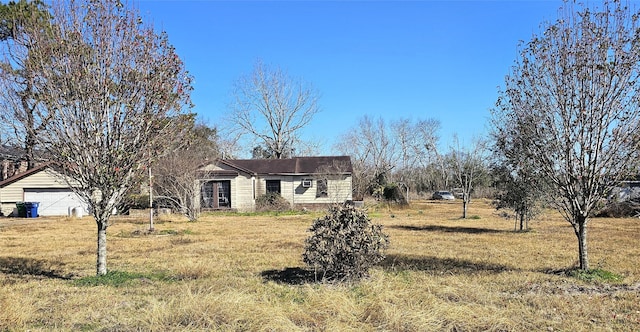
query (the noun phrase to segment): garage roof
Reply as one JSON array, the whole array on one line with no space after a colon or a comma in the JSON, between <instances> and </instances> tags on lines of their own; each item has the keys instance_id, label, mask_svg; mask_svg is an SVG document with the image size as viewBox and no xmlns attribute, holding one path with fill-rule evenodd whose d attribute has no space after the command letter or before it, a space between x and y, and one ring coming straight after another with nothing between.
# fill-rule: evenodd
<instances>
[{"instance_id":1,"label":"garage roof","mask_svg":"<svg viewBox=\"0 0 640 332\"><path fill-rule=\"evenodd\" d=\"M15 175L2 181L0 181L0 188L2 188L6 186L22 179L33 174L35 174L44 170L49 167L51 167L53 163L52 162L48 162L38 166L21 173Z\"/></svg>"}]
</instances>

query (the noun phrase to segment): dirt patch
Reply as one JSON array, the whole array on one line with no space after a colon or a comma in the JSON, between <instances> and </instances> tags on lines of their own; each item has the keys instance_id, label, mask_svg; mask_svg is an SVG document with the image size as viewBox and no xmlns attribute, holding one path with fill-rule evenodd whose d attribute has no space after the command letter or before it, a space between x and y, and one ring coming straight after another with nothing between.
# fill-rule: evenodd
<instances>
[{"instance_id":1,"label":"dirt patch","mask_svg":"<svg viewBox=\"0 0 640 332\"><path fill-rule=\"evenodd\" d=\"M606 284L596 285L564 285L558 287L566 293L569 294L586 294L601 295L612 294L620 292L640 292L640 283L633 285L610 285Z\"/></svg>"},{"instance_id":2,"label":"dirt patch","mask_svg":"<svg viewBox=\"0 0 640 332\"><path fill-rule=\"evenodd\" d=\"M528 293L543 293L557 295L577 295L581 294L594 295L611 295L616 293L635 292L640 292L640 282L632 285L618 284L595 284L591 285L569 284L544 283L542 284L533 284L528 287Z\"/></svg>"}]
</instances>

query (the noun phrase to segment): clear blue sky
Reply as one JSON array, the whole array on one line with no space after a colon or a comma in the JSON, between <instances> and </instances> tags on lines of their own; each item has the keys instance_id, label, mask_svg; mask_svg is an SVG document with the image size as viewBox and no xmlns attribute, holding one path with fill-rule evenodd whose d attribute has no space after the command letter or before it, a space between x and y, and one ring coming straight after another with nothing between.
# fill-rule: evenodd
<instances>
[{"instance_id":1,"label":"clear blue sky","mask_svg":"<svg viewBox=\"0 0 640 332\"><path fill-rule=\"evenodd\" d=\"M322 110L305 132L307 137L322 141L324 154L333 154L332 146L339 136L355 126L359 118L366 114L389 121L403 117L414 118L434 118L441 122L441 146L448 146L454 134L458 134L462 142L470 142L473 136L484 135L488 132L489 110L496 101L498 89L516 58L519 41L529 41L533 33L539 33L541 22L555 20L562 1L250 1L162 1L142 0L136 4L144 17L166 32L195 79L195 89L192 95L196 113L214 127L226 112L232 84L239 76L250 73L257 58L267 64L280 66L291 75L312 83L321 94L320 103Z\"/></svg>"}]
</instances>

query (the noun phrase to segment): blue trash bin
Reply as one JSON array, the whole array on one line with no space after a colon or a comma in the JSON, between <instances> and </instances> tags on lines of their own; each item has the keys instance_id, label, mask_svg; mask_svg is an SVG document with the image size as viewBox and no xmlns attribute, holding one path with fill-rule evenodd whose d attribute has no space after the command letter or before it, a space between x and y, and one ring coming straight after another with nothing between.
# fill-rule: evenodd
<instances>
[{"instance_id":1,"label":"blue trash bin","mask_svg":"<svg viewBox=\"0 0 640 332\"><path fill-rule=\"evenodd\" d=\"M39 202L25 202L24 205L25 205L26 213L26 217L29 218L35 218L38 216L38 212Z\"/></svg>"}]
</instances>

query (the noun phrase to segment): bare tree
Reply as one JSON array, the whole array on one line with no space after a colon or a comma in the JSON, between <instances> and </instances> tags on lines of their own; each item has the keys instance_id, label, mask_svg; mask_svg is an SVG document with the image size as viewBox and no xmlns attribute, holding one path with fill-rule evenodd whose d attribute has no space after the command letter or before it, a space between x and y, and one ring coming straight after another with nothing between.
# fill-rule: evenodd
<instances>
[{"instance_id":1,"label":"bare tree","mask_svg":"<svg viewBox=\"0 0 640 332\"><path fill-rule=\"evenodd\" d=\"M402 182L403 191L409 186L414 186L417 181L409 178L409 174L418 167L427 165L438 140L436 133L439 126L437 121L429 119L420 120L400 119L388 123L382 118L374 119L365 115L359 121L357 125L342 136L340 142L336 147L341 153L351 156L354 170L354 186L355 196L360 197L366 194L374 194L381 195L385 185L397 181Z\"/></svg>"},{"instance_id":2,"label":"bare tree","mask_svg":"<svg viewBox=\"0 0 640 332\"><path fill-rule=\"evenodd\" d=\"M555 206L572 226L578 239L579 267L583 270L589 270L587 243L587 224L596 206L619 180L637 172L640 165L638 149L638 133L640 121L639 93L640 83L640 30L638 25L639 13L633 13L619 1L605 1L601 8L581 7L574 11L574 2L567 2L561 16L555 23L547 24L541 36L535 36L524 46L516 63L506 80L505 90L497 102L498 131L503 131L505 135L519 141L522 148L521 159L530 161L551 183ZM518 160L508 160L514 164Z\"/></svg>"},{"instance_id":3,"label":"bare tree","mask_svg":"<svg viewBox=\"0 0 640 332\"><path fill-rule=\"evenodd\" d=\"M417 188L424 174L425 169L437 155L437 151L436 147L438 139L437 132L440 125L438 121L431 119L424 119L415 121L405 118L401 118L391 122L391 128L392 134L395 139L401 166L396 172L396 180L405 192L405 199L409 201L408 193L410 188Z\"/></svg>"},{"instance_id":4,"label":"bare tree","mask_svg":"<svg viewBox=\"0 0 640 332\"><path fill-rule=\"evenodd\" d=\"M359 120L358 125L347 133L343 135L337 148L343 153L352 157L353 168L354 172L354 190L357 197L361 197L368 193L380 192L375 194L382 194L381 190L398 161L398 154L395 146L396 142L391 135L390 130L382 118L375 120L370 117L365 115Z\"/></svg>"},{"instance_id":5,"label":"bare tree","mask_svg":"<svg viewBox=\"0 0 640 332\"><path fill-rule=\"evenodd\" d=\"M457 137L455 137L449 153L450 161L450 165L455 181L460 187L462 191L463 213L462 218L466 218L468 206L471 200L471 195L474 187L486 172L486 166L483 160L483 156L486 146L485 140L477 138L469 148L463 148L460 143Z\"/></svg>"},{"instance_id":6,"label":"bare tree","mask_svg":"<svg viewBox=\"0 0 640 332\"><path fill-rule=\"evenodd\" d=\"M168 201L169 205L184 215L191 221L196 221L200 213L198 201L200 192L198 181L200 177L199 168L209 160L213 160L219 157L218 136L215 128L211 128L202 123L193 123L183 136L180 146L171 153L162 157L154 163L154 196L158 199Z\"/></svg>"},{"instance_id":7,"label":"bare tree","mask_svg":"<svg viewBox=\"0 0 640 332\"><path fill-rule=\"evenodd\" d=\"M150 26L143 24L136 11L125 7L117 0L81 2L75 1L54 2L52 9L52 21L50 29L44 30L37 26L29 27L27 45L13 45L28 50L28 63L32 72L37 73L38 79L33 82L42 106L35 109L38 118L52 118L37 136L38 142L62 168L71 188L87 202L97 225L97 275L107 274L106 231L115 206L119 204L128 188L134 185L150 156L162 154L163 146L157 143L181 128L175 123L183 106L189 103L191 84L182 62L169 42L166 34L157 35Z\"/></svg>"},{"instance_id":8,"label":"bare tree","mask_svg":"<svg viewBox=\"0 0 640 332\"><path fill-rule=\"evenodd\" d=\"M410 147L412 151L414 161L413 164L423 168L428 166L432 161L437 153L437 147L439 139L438 132L440 128L440 122L434 119L420 119L412 127L410 133L412 136Z\"/></svg>"},{"instance_id":9,"label":"bare tree","mask_svg":"<svg viewBox=\"0 0 640 332\"><path fill-rule=\"evenodd\" d=\"M299 136L301 130L310 123L314 115L320 111L318 104L318 94L308 83L294 79L278 67L269 67L258 61L251 75L242 77L234 84L233 99L229 116L225 119L230 132L243 135L248 134L260 145L262 149L271 153L273 158L278 159L285 158L292 155L292 151L296 148L296 144L300 142Z\"/></svg>"},{"instance_id":10,"label":"bare tree","mask_svg":"<svg viewBox=\"0 0 640 332\"><path fill-rule=\"evenodd\" d=\"M415 132L414 134L410 119L406 118L402 118L391 122L391 129L396 139L399 151L400 165L400 180L405 180L404 177L410 166L415 162L415 157L412 153L416 151L412 147L414 145Z\"/></svg>"}]
</instances>

